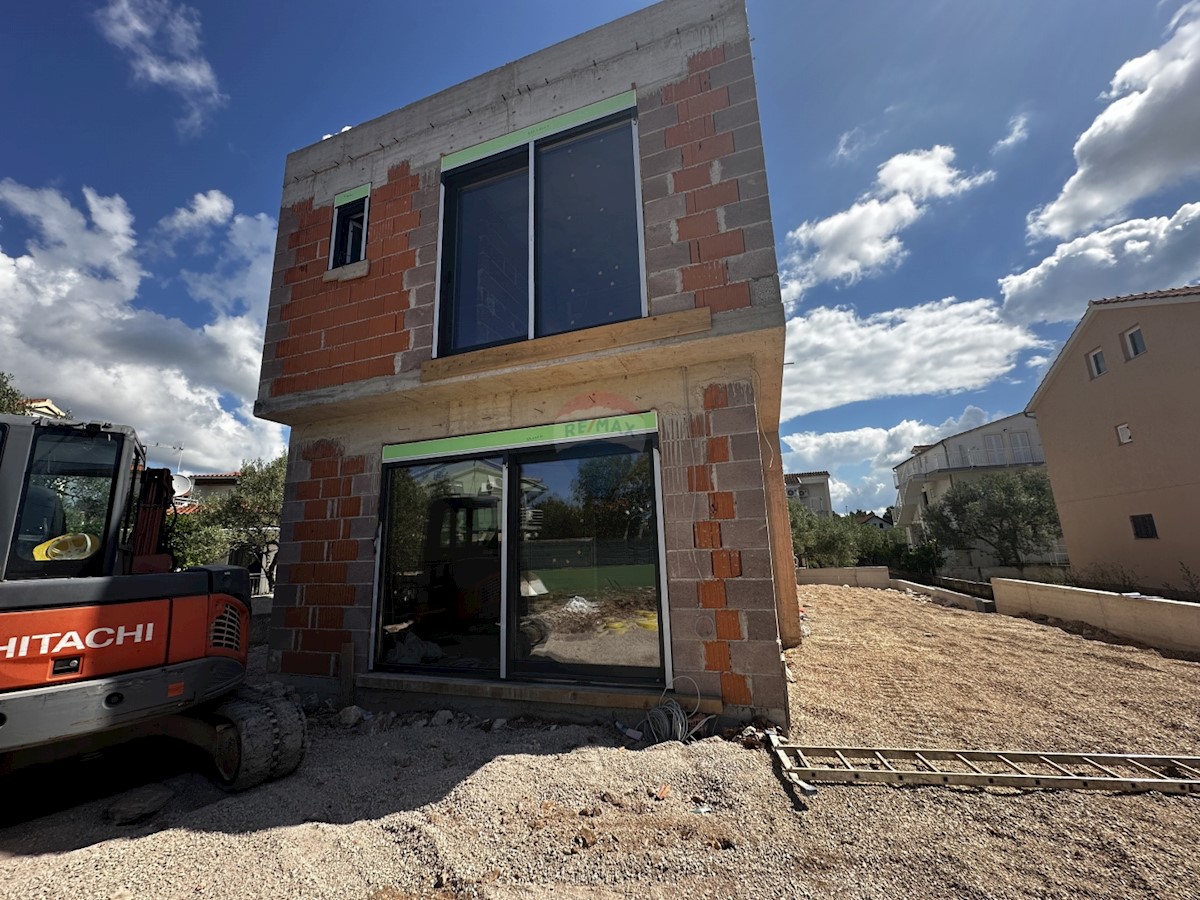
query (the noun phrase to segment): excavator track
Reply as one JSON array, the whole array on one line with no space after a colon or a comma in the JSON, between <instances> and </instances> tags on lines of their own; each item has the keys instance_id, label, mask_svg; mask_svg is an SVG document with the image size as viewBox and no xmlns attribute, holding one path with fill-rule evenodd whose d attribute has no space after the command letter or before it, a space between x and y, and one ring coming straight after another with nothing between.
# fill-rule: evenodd
<instances>
[{"instance_id":1,"label":"excavator track","mask_svg":"<svg viewBox=\"0 0 1200 900\"><path fill-rule=\"evenodd\" d=\"M232 792L242 791L289 774L296 769L303 758L307 747L307 723L303 711L292 701L281 698L264 697L255 692L246 690L215 708L217 738L213 753L217 773L223 787Z\"/></svg>"}]
</instances>

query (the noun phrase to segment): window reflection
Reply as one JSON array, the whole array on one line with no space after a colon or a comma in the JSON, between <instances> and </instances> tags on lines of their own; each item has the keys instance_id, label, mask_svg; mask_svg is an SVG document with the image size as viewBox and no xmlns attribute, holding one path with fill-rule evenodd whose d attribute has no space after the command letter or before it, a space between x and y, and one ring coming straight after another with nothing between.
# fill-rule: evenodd
<instances>
[{"instance_id":1,"label":"window reflection","mask_svg":"<svg viewBox=\"0 0 1200 900\"><path fill-rule=\"evenodd\" d=\"M496 457L394 468L390 474L388 496L388 534L377 658L385 664L460 669L495 675L499 672L500 598L500 518L503 463Z\"/></svg>"},{"instance_id":2,"label":"window reflection","mask_svg":"<svg viewBox=\"0 0 1200 900\"><path fill-rule=\"evenodd\" d=\"M514 674L589 678L595 680L651 680L660 678L662 661L657 570L657 538L650 450L601 445L523 462L520 466L522 488L519 506L520 596L510 600L512 644L510 658Z\"/></svg>"}]
</instances>

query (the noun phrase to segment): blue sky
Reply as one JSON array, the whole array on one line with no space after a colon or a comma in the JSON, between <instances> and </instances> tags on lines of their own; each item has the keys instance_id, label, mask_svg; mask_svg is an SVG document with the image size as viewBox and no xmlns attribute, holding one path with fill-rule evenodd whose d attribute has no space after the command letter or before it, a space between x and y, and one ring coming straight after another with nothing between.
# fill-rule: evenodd
<instances>
[{"instance_id":1,"label":"blue sky","mask_svg":"<svg viewBox=\"0 0 1200 900\"><path fill-rule=\"evenodd\" d=\"M749 11L774 222L789 320L783 427L788 470L829 469L836 507L883 509L894 497L890 471L911 446L1021 410L1088 299L1176 286L1200 280L1200 2L851 0L836 4L749 0ZM639 8L637 0L408 3L363 2L346 18L328 3L292 0L285 6L217 0L191 6L171 0L62 1L9 7L0 41L0 117L9 124L0 147L0 364L29 395L50 396L76 414L134 424L164 462L175 463L182 443L184 471L226 470L283 448L285 431L252 418L284 159L288 152Z\"/></svg>"}]
</instances>

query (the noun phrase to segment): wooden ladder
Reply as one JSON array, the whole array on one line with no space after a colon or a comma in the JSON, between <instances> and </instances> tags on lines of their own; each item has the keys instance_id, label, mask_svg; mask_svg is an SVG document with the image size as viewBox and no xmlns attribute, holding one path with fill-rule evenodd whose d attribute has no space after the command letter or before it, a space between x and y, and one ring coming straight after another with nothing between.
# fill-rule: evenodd
<instances>
[{"instance_id":1,"label":"wooden ladder","mask_svg":"<svg viewBox=\"0 0 1200 900\"><path fill-rule=\"evenodd\" d=\"M1000 786L1028 788L1141 791L1157 791L1165 793L1200 794L1200 757L1173 755L1066 753L899 748L823 747L793 745L772 734L769 738L773 754L781 767L783 777L809 795L816 794L815 783L881 783L890 784Z\"/></svg>"}]
</instances>

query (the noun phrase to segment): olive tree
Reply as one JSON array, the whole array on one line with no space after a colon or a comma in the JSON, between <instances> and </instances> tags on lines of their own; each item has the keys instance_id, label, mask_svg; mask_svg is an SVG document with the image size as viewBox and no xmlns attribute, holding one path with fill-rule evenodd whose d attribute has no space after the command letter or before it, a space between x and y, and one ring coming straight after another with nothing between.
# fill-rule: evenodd
<instances>
[{"instance_id":1,"label":"olive tree","mask_svg":"<svg viewBox=\"0 0 1200 900\"><path fill-rule=\"evenodd\" d=\"M1034 554L1051 549L1062 534L1048 476L1042 470L1021 469L988 474L976 480L959 482L925 511L924 517L931 536L944 547L967 549L978 543L990 548L999 565L1023 569L1025 559Z\"/></svg>"}]
</instances>

